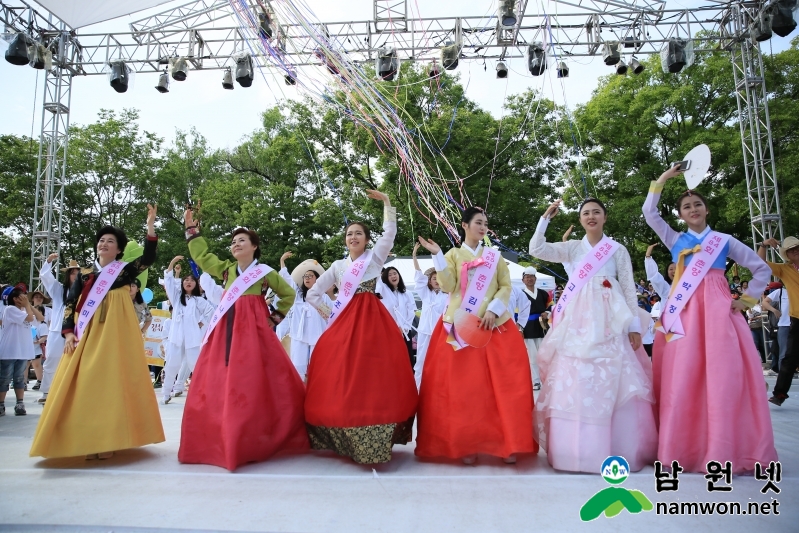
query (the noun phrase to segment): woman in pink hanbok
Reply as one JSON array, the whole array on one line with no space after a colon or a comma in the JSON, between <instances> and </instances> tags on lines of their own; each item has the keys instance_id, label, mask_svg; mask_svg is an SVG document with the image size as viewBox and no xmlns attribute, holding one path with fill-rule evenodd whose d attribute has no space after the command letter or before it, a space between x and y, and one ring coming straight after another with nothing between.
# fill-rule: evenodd
<instances>
[{"instance_id":1,"label":"woman in pink hanbok","mask_svg":"<svg viewBox=\"0 0 799 533\"><path fill-rule=\"evenodd\" d=\"M535 403L536 433L539 444L546 450L549 463L557 470L597 473L607 456L623 456L634 472L655 461L657 446L657 432L654 418L651 365L641 343L641 322L629 253L624 246L610 241L614 247L611 257L589 269L583 267L603 243L606 208L598 199L587 199L580 207L580 221L587 234L583 239L552 243L545 242L545 232L551 218L558 213L560 200L553 203L542 217L530 242L530 255L551 262L569 263L572 267L569 281L557 305L565 303L539 348L538 361L542 383L541 392Z\"/></svg>"},{"instance_id":2,"label":"woman in pink hanbok","mask_svg":"<svg viewBox=\"0 0 799 533\"><path fill-rule=\"evenodd\" d=\"M652 357L659 422L658 458L664 465L676 460L686 472L706 472L708 461L731 462L733 473L755 471L755 463L760 462L764 468L777 459L760 358L741 310L754 306L768 283L771 270L750 248L731 236L712 231L707 222L708 208L705 198L693 191L685 191L676 202L679 216L687 224L687 231L677 233L662 219L657 206L666 181L680 174L678 167L672 167L652 183L643 210L646 221L670 251L677 266L671 290L673 295L686 281L681 281L682 273L689 269L690 277L700 281L679 314L682 330L680 335L658 333ZM732 300L725 270L727 256L752 272L748 290L737 300ZM695 260L695 256L705 249L710 241L716 241L717 249L712 258ZM672 307L665 297L662 318ZM706 274L700 278L700 262L707 264Z\"/></svg>"}]
</instances>

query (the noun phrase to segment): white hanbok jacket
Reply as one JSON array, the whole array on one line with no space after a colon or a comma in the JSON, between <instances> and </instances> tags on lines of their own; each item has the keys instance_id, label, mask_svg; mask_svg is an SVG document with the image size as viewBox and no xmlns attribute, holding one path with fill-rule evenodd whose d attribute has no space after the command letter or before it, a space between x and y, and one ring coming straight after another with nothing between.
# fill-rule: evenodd
<instances>
[{"instance_id":1,"label":"white hanbok jacket","mask_svg":"<svg viewBox=\"0 0 799 533\"><path fill-rule=\"evenodd\" d=\"M181 303L181 280L174 277L173 271L165 271L164 276L164 285L173 308L172 319L169 341L173 344L187 348L197 348L201 346L203 338L203 333L199 324L208 324L215 310L214 306L205 299L201 297L185 295L186 306Z\"/></svg>"},{"instance_id":2,"label":"white hanbok jacket","mask_svg":"<svg viewBox=\"0 0 799 533\"><path fill-rule=\"evenodd\" d=\"M292 341L302 342L311 346L315 345L327 326L327 319L323 317L317 309L303 299L301 287L297 286L290 274L286 268L282 268L279 272L280 276L296 291L296 296L293 305L286 316L289 326L289 335ZM322 294L321 298L324 304L329 307L332 306L332 301L327 294Z\"/></svg>"},{"instance_id":3,"label":"white hanbok jacket","mask_svg":"<svg viewBox=\"0 0 799 533\"><path fill-rule=\"evenodd\" d=\"M434 328L446 309L449 301L449 295L440 290L437 292L428 288L428 278L421 270L415 270L415 291L422 301L422 307L420 319L417 328L418 334L432 335Z\"/></svg>"}]
</instances>

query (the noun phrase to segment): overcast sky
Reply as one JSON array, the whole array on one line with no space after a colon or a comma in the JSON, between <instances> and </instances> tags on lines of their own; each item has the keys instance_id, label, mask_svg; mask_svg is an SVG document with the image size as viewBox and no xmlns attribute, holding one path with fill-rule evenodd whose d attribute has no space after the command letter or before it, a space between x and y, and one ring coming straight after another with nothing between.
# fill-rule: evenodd
<instances>
[{"instance_id":1,"label":"overcast sky","mask_svg":"<svg viewBox=\"0 0 799 533\"><path fill-rule=\"evenodd\" d=\"M276 103L282 94L273 94L258 76L250 89L244 89L237 85L232 92L221 88L221 71L191 71L187 81L182 83L172 82L169 94L160 94L155 89L157 74L137 75L134 88L123 94L115 93L103 76L78 77L74 80L71 118L72 124L85 124L95 121L100 108L119 110L136 107L141 113L141 128L155 133L171 142L176 129L188 130L193 125L215 148L233 147L244 137L260 126L260 112ZM600 57L575 59L570 62L570 77L562 81L550 76L532 77L526 70L524 60L518 59L510 62L511 75L505 80L496 80L493 62L487 64L488 70L484 71L482 61L461 61L458 71L467 90L468 97L497 117L502 115L502 104L506 95L517 94L530 87L540 88L546 97L573 107L588 100L596 86L598 77L612 72L612 68L604 65ZM0 60L0 133L39 136L43 73L28 67L18 67ZM495 0L412 0L408 5L417 4L422 17L453 16L482 16L494 12ZM373 19L373 0L306 0L321 22ZM128 23L187 1L182 0L151 10L81 29L79 33L121 32L128 31ZM696 0L669 0L668 7L675 8L704 5L709 2ZM789 38L774 37L763 50L773 48L774 52L788 48ZM529 14L541 9L552 11L554 4L530 1ZM284 88L286 94L296 94L297 88ZM568 6L560 5L560 13L568 12Z\"/></svg>"}]
</instances>

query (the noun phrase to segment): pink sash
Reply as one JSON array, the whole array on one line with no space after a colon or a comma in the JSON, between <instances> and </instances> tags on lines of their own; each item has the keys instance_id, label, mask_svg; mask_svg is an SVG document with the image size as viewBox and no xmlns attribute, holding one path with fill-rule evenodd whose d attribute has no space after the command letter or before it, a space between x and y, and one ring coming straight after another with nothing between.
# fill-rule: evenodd
<instances>
[{"instance_id":1,"label":"pink sash","mask_svg":"<svg viewBox=\"0 0 799 533\"><path fill-rule=\"evenodd\" d=\"M227 312L235 303L247 290L274 270L267 265L256 263L235 279L230 288L223 293L220 301L210 321L201 345L206 344L212 332Z\"/></svg>"},{"instance_id":2,"label":"pink sash","mask_svg":"<svg viewBox=\"0 0 799 533\"><path fill-rule=\"evenodd\" d=\"M355 294L365 274L365 272L372 259L372 250L367 250L364 254L355 261L352 264L344 273L338 296L335 302L328 320L330 326L337 317L350 302Z\"/></svg>"},{"instance_id":3,"label":"pink sash","mask_svg":"<svg viewBox=\"0 0 799 533\"><path fill-rule=\"evenodd\" d=\"M114 261L109 264L101 271L87 297L87 301L84 303L75 328L75 334L78 341L82 337L83 332L90 322L94 314L106 296L111 287L123 269L129 263L121 261Z\"/></svg>"},{"instance_id":4,"label":"pink sash","mask_svg":"<svg viewBox=\"0 0 799 533\"><path fill-rule=\"evenodd\" d=\"M568 305L576 296L576 295L587 283L611 258L620 247L618 243L608 237L603 235L602 240L594 246L584 259L577 263L570 275L566 287L557 302L552 315L552 327L556 325L565 309Z\"/></svg>"},{"instance_id":5,"label":"pink sash","mask_svg":"<svg viewBox=\"0 0 799 533\"><path fill-rule=\"evenodd\" d=\"M458 333L466 333L466 329L472 330L467 324L475 319L487 292L489 285L495 274L501 255L495 250L484 246L482 255L472 261L461 264L460 278L462 302L454 317L453 324L444 322L444 326L448 334L448 342L456 350L475 344L470 342ZM483 338L487 341L490 337L490 331L483 335L476 335L475 340ZM472 268L476 269L469 283L468 272ZM467 315L471 315L475 318L469 319Z\"/></svg>"},{"instance_id":6,"label":"pink sash","mask_svg":"<svg viewBox=\"0 0 799 533\"><path fill-rule=\"evenodd\" d=\"M731 236L711 230L702 241L700 250L695 253L689 266L685 268L677 282L672 285L670 294L656 327L666 334L667 342L683 337L685 333L679 315L705 276L710 270L719 250L723 249Z\"/></svg>"}]
</instances>

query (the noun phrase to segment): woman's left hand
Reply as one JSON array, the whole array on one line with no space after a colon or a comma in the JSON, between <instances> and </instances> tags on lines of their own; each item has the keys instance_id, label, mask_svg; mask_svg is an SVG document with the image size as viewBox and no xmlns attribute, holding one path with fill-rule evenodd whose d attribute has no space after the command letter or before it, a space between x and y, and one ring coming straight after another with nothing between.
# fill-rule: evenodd
<instances>
[{"instance_id":1,"label":"woman's left hand","mask_svg":"<svg viewBox=\"0 0 799 533\"><path fill-rule=\"evenodd\" d=\"M640 333L630 332L628 336L631 346L634 351L641 347L642 343L642 337Z\"/></svg>"},{"instance_id":2,"label":"woman's left hand","mask_svg":"<svg viewBox=\"0 0 799 533\"><path fill-rule=\"evenodd\" d=\"M494 328L496 319L497 319L497 315L490 311L486 311L481 321L480 328L482 329L491 330Z\"/></svg>"}]
</instances>

